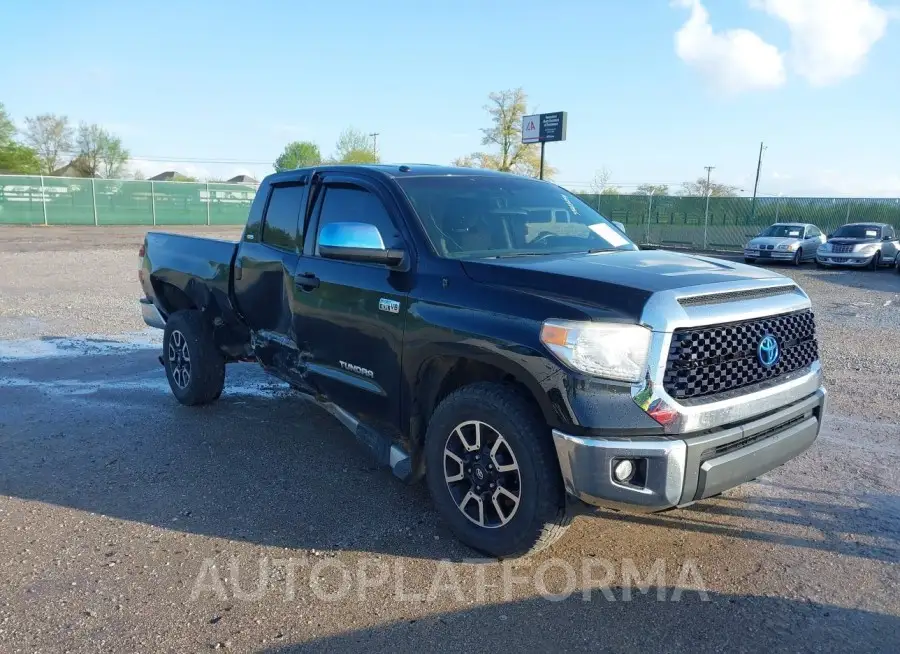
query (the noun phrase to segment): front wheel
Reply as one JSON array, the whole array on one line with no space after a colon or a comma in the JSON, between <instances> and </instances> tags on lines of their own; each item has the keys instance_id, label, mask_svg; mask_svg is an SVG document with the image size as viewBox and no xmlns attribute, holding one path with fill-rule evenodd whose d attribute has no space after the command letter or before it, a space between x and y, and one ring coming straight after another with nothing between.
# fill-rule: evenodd
<instances>
[{"instance_id":1,"label":"front wheel","mask_svg":"<svg viewBox=\"0 0 900 654\"><path fill-rule=\"evenodd\" d=\"M208 404L218 399L224 387L225 367L224 357L215 344L211 326L199 310L183 310L173 313L166 325L163 340L163 360L169 384L173 394L180 403L190 406Z\"/></svg>"},{"instance_id":2,"label":"front wheel","mask_svg":"<svg viewBox=\"0 0 900 654\"><path fill-rule=\"evenodd\" d=\"M442 401L431 417L425 440L426 478L435 506L458 539L479 552L498 558L522 556L544 549L561 537L571 521L565 510L565 493L558 463L549 430L540 416L521 394L511 387L492 383L477 383L458 390Z\"/></svg>"},{"instance_id":3,"label":"front wheel","mask_svg":"<svg viewBox=\"0 0 900 654\"><path fill-rule=\"evenodd\" d=\"M880 266L880 259L881 257L880 252L876 252L873 256L870 262L869 267L872 271L877 271Z\"/></svg>"},{"instance_id":4,"label":"front wheel","mask_svg":"<svg viewBox=\"0 0 900 654\"><path fill-rule=\"evenodd\" d=\"M900 274L900 253L898 253L895 260L895 269L898 274Z\"/></svg>"},{"instance_id":5,"label":"front wheel","mask_svg":"<svg viewBox=\"0 0 900 654\"><path fill-rule=\"evenodd\" d=\"M796 267L801 265L803 252L801 248L796 251L793 258L792 265Z\"/></svg>"}]
</instances>

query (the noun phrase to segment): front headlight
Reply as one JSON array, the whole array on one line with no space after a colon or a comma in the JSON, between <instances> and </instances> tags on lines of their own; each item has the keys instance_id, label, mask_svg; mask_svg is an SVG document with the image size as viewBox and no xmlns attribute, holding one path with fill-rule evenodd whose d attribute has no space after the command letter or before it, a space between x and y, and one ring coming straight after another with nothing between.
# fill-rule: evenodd
<instances>
[{"instance_id":1,"label":"front headlight","mask_svg":"<svg viewBox=\"0 0 900 654\"><path fill-rule=\"evenodd\" d=\"M643 326L608 323L576 322L559 320L548 320L543 323L540 340L554 355L571 368L590 375L608 379L635 383L642 379L647 362L652 332Z\"/></svg>"},{"instance_id":2,"label":"front headlight","mask_svg":"<svg viewBox=\"0 0 900 654\"><path fill-rule=\"evenodd\" d=\"M819 246L818 249L819 252L830 252L832 248L831 244L829 243L824 243Z\"/></svg>"},{"instance_id":3,"label":"front headlight","mask_svg":"<svg viewBox=\"0 0 900 654\"><path fill-rule=\"evenodd\" d=\"M856 252L860 253L864 255L870 255L875 253L878 249L878 245L874 244L869 244L856 247Z\"/></svg>"},{"instance_id":4,"label":"front headlight","mask_svg":"<svg viewBox=\"0 0 900 654\"><path fill-rule=\"evenodd\" d=\"M789 244L780 244L776 246L776 250L789 251L795 251L799 245L796 243L791 243Z\"/></svg>"}]
</instances>

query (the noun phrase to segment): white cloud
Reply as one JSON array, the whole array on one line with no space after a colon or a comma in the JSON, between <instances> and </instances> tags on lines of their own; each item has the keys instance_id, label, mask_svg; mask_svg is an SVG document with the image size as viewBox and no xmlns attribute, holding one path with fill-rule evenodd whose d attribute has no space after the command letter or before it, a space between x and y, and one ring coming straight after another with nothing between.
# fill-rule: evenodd
<instances>
[{"instance_id":1,"label":"white cloud","mask_svg":"<svg viewBox=\"0 0 900 654\"><path fill-rule=\"evenodd\" d=\"M788 55L788 61L792 69L815 86L823 86L835 83L858 73L864 65L868 51L884 36L891 13L867 0L751 0L751 6L763 10L786 23L791 33L791 43Z\"/></svg>"},{"instance_id":2,"label":"white cloud","mask_svg":"<svg viewBox=\"0 0 900 654\"><path fill-rule=\"evenodd\" d=\"M676 0L673 4L691 9L690 17L675 34L675 52L684 62L698 70L715 88L733 94L754 90L774 89L784 84L786 78L783 57L777 47L766 42L757 33L744 29L729 30L715 33L709 21L709 13L699 0Z\"/></svg>"}]
</instances>

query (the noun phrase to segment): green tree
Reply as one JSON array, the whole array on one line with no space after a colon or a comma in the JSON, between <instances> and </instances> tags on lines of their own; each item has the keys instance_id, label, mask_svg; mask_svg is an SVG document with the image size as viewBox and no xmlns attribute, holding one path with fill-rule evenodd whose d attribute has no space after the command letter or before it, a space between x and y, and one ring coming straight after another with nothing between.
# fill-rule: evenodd
<instances>
[{"instance_id":1,"label":"green tree","mask_svg":"<svg viewBox=\"0 0 900 654\"><path fill-rule=\"evenodd\" d=\"M319 164L323 161L321 155L318 145L314 143L306 141L294 141L286 145L281 155L280 154L274 163L275 172L280 172L308 166L314 166Z\"/></svg>"},{"instance_id":2,"label":"green tree","mask_svg":"<svg viewBox=\"0 0 900 654\"><path fill-rule=\"evenodd\" d=\"M73 131L66 116L58 116L54 114L43 114L25 119L26 127L24 133L25 144L35 150L41 164L41 172L48 174L59 167L66 153L72 151Z\"/></svg>"},{"instance_id":3,"label":"green tree","mask_svg":"<svg viewBox=\"0 0 900 654\"><path fill-rule=\"evenodd\" d=\"M708 194L714 197L734 197L737 193L739 187L711 182L707 183L707 179L703 177L699 177L696 181L683 183L681 189L682 195L704 197Z\"/></svg>"},{"instance_id":4,"label":"green tree","mask_svg":"<svg viewBox=\"0 0 900 654\"><path fill-rule=\"evenodd\" d=\"M602 195L622 195L621 189L616 186L607 186L599 193Z\"/></svg>"},{"instance_id":5,"label":"green tree","mask_svg":"<svg viewBox=\"0 0 900 654\"><path fill-rule=\"evenodd\" d=\"M121 139L115 136L97 124L80 123L76 139L77 156L75 165L85 177L101 176L111 178L120 176L130 154L122 145Z\"/></svg>"},{"instance_id":6,"label":"green tree","mask_svg":"<svg viewBox=\"0 0 900 654\"><path fill-rule=\"evenodd\" d=\"M638 186L633 195L645 195L664 196L669 194L669 185L665 184L656 184L646 183Z\"/></svg>"},{"instance_id":7,"label":"green tree","mask_svg":"<svg viewBox=\"0 0 900 654\"><path fill-rule=\"evenodd\" d=\"M41 170L41 164L37 154L33 149L13 142L10 142L0 147L0 173L11 174L39 174Z\"/></svg>"},{"instance_id":8,"label":"green tree","mask_svg":"<svg viewBox=\"0 0 900 654\"><path fill-rule=\"evenodd\" d=\"M345 153L340 159L340 163L353 164L368 164L379 163L379 159L373 151L369 149L354 149Z\"/></svg>"},{"instance_id":9,"label":"green tree","mask_svg":"<svg viewBox=\"0 0 900 654\"><path fill-rule=\"evenodd\" d=\"M527 94L520 88L489 93L489 103L484 107L491 119L491 126L481 130L483 135L482 144L496 149L492 152L475 152L468 156L457 159L454 164L469 167L479 167L537 177L540 169L540 149L538 144L522 144L521 139L522 119L527 113ZM544 171L544 178L551 178L557 171L545 162Z\"/></svg>"},{"instance_id":10,"label":"green tree","mask_svg":"<svg viewBox=\"0 0 900 654\"><path fill-rule=\"evenodd\" d=\"M101 153L100 151L101 174L108 179L123 177L125 166L130 158L130 154L129 150L123 147L121 139L118 137L107 133L102 143Z\"/></svg>"},{"instance_id":11,"label":"green tree","mask_svg":"<svg viewBox=\"0 0 900 654\"><path fill-rule=\"evenodd\" d=\"M16 132L15 126L8 114L3 103L0 103L0 148L11 143Z\"/></svg>"},{"instance_id":12,"label":"green tree","mask_svg":"<svg viewBox=\"0 0 900 654\"><path fill-rule=\"evenodd\" d=\"M351 126L346 129L341 133L335 146L335 152L334 159L339 163L377 163L381 161L374 149L374 145L367 134Z\"/></svg>"}]
</instances>

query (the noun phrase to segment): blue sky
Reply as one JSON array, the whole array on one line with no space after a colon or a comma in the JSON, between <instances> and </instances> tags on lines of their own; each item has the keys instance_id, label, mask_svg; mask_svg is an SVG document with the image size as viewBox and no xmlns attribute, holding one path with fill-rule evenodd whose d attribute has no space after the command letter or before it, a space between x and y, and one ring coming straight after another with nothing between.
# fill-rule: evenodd
<instances>
[{"instance_id":1,"label":"blue sky","mask_svg":"<svg viewBox=\"0 0 900 654\"><path fill-rule=\"evenodd\" d=\"M480 148L480 129L488 121L483 108L489 92L523 86L534 111L569 111L567 142L548 145L547 159L560 170L556 180L574 187L587 187L598 170L608 168L611 181L628 191L641 182L678 183L704 174L703 165L715 165L714 178L751 190L760 140L767 142L760 191L768 194L900 195L900 26L896 10L881 0L559 0L550 3L526 0L383 1L203 2L156 4L94 1L77 3L58 1L19 3L5 12L0 30L7 52L21 53L16 62L0 66L0 99L20 125L24 117L47 111L102 124L119 134L148 175L170 167L197 175L265 174L287 140L315 140L327 155L344 126L377 133L383 160L443 163Z\"/></svg>"}]
</instances>

